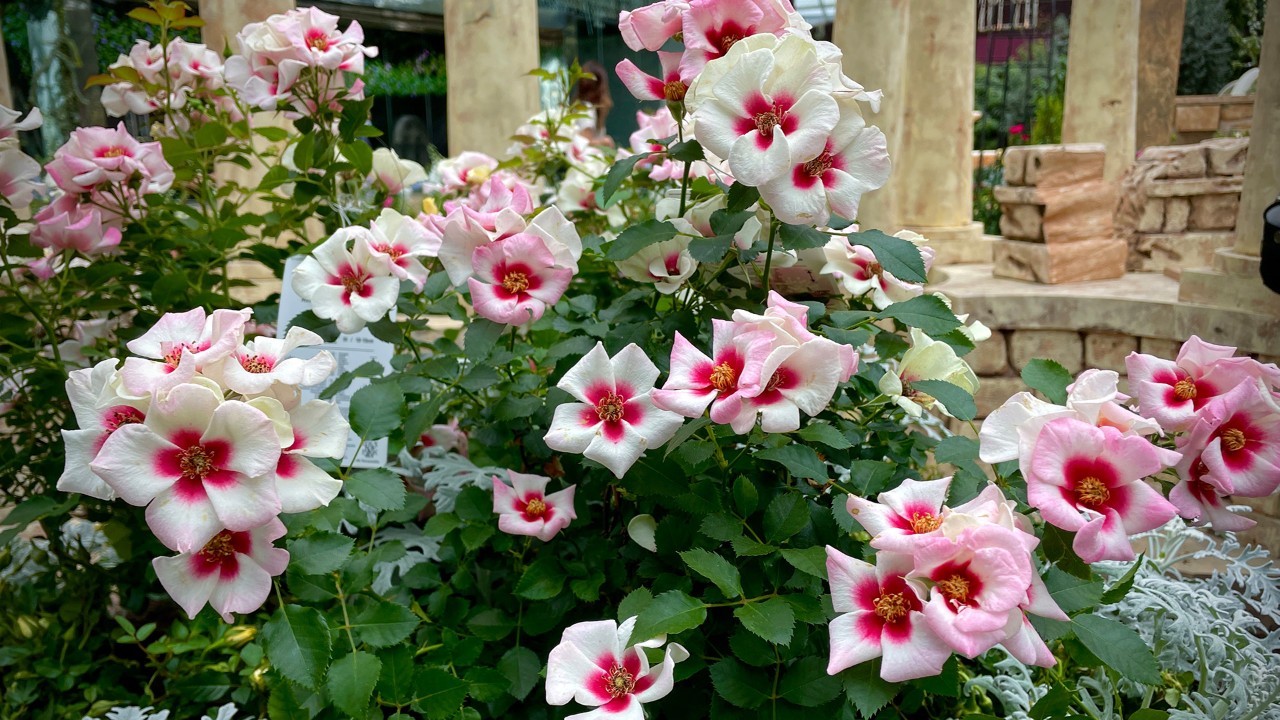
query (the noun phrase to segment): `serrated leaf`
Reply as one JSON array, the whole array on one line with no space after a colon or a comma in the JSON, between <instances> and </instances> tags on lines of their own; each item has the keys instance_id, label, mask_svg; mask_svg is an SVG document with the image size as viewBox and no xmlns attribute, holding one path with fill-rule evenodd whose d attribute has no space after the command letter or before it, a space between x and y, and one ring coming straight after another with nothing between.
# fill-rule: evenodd
<instances>
[{"instance_id":1,"label":"serrated leaf","mask_svg":"<svg viewBox=\"0 0 1280 720\"><path fill-rule=\"evenodd\" d=\"M381 661L373 654L362 651L355 651L336 660L329 668L326 686L330 699L336 707L349 715L361 717L365 715L381 671Z\"/></svg>"},{"instance_id":2,"label":"serrated leaf","mask_svg":"<svg viewBox=\"0 0 1280 720\"><path fill-rule=\"evenodd\" d=\"M503 332L507 330L507 326L496 323L483 318L472 318L467 325L463 341L464 356L472 362L477 363L487 358L492 351Z\"/></svg>"},{"instance_id":3,"label":"serrated leaf","mask_svg":"<svg viewBox=\"0 0 1280 720\"><path fill-rule=\"evenodd\" d=\"M541 662L536 654L527 647L518 647L509 649L498 662L496 669L506 677L509 683L508 692L518 700L524 701L538 681L538 677L541 666Z\"/></svg>"},{"instance_id":4,"label":"serrated leaf","mask_svg":"<svg viewBox=\"0 0 1280 720\"><path fill-rule=\"evenodd\" d=\"M664 458L695 434L696 432L710 423L709 418L704 417L700 417L684 423L664 446Z\"/></svg>"},{"instance_id":5,"label":"serrated leaf","mask_svg":"<svg viewBox=\"0 0 1280 720\"><path fill-rule=\"evenodd\" d=\"M695 238L690 241L688 248L689 254L696 260L703 263L718 263L723 259L733 245L734 238L731 234L706 238Z\"/></svg>"},{"instance_id":6,"label":"serrated leaf","mask_svg":"<svg viewBox=\"0 0 1280 720\"><path fill-rule=\"evenodd\" d=\"M820 545L808 548L786 548L781 550L782 557L796 569L824 580L827 580L826 559L826 549Z\"/></svg>"},{"instance_id":7,"label":"serrated leaf","mask_svg":"<svg viewBox=\"0 0 1280 720\"><path fill-rule=\"evenodd\" d=\"M754 453L755 458L776 462L783 465L794 477L821 480L828 480L828 471L826 465L813 449L804 445L792 443L784 446L759 450Z\"/></svg>"},{"instance_id":8,"label":"serrated leaf","mask_svg":"<svg viewBox=\"0 0 1280 720\"><path fill-rule=\"evenodd\" d=\"M818 230L811 226L801 225L782 224L778 231L778 240L782 249L792 251L822 247L830 240L830 236Z\"/></svg>"},{"instance_id":9,"label":"serrated leaf","mask_svg":"<svg viewBox=\"0 0 1280 720\"><path fill-rule=\"evenodd\" d=\"M727 196L727 205L726 209L730 212L740 212L746 210L758 202L760 198L758 188L747 186L741 183L736 183L730 187Z\"/></svg>"},{"instance_id":10,"label":"serrated leaf","mask_svg":"<svg viewBox=\"0 0 1280 720\"><path fill-rule=\"evenodd\" d=\"M618 610L618 620L622 621L628 618L638 616L654 599L652 593L648 588L641 587L632 591L619 603Z\"/></svg>"},{"instance_id":11,"label":"serrated leaf","mask_svg":"<svg viewBox=\"0 0 1280 720\"><path fill-rule=\"evenodd\" d=\"M384 468L369 468L357 472L351 475L344 484L344 489L358 500L377 510L399 510L404 506L405 490L401 477Z\"/></svg>"},{"instance_id":12,"label":"serrated leaf","mask_svg":"<svg viewBox=\"0 0 1280 720\"><path fill-rule=\"evenodd\" d=\"M667 221L649 220L628 227L609 244L605 254L606 259L614 261L624 260L634 255L645 247L674 238L678 232L674 225Z\"/></svg>"},{"instance_id":13,"label":"serrated leaf","mask_svg":"<svg viewBox=\"0 0 1280 720\"><path fill-rule=\"evenodd\" d=\"M765 510L763 521L764 538L771 543L779 543L798 533L809 521L808 507L803 496L793 492L784 492L773 499Z\"/></svg>"},{"instance_id":14,"label":"serrated leaf","mask_svg":"<svg viewBox=\"0 0 1280 720\"><path fill-rule=\"evenodd\" d=\"M469 684L446 671L438 668L421 668L415 674L414 685L415 700L413 704L413 708L426 715L429 720L445 720L456 715L467 695Z\"/></svg>"},{"instance_id":15,"label":"serrated leaf","mask_svg":"<svg viewBox=\"0 0 1280 720\"><path fill-rule=\"evenodd\" d=\"M671 158L686 163L699 161L704 159L705 155L701 144L696 141L691 139L676 143L669 147L667 153Z\"/></svg>"},{"instance_id":16,"label":"serrated leaf","mask_svg":"<svg viewBox=\"0 0 1280 720\"><path fill-rule=\"evenodd\" d=\"M891 304L880 313L880 319L895 319L910 327L918 328L926 334L935 337L946 333L960 326L960 321L941 299L934 295L920 295L904 301Z\"/></svg>"},{"instance_id":17,"label":"serrated leaf","mask_svg":"<svg viewBox=\"0 0 1280 720\"><path fill-rule=\"evenodd\" d=\"M1066 714L1075 698L1073 694L1065 686L1055 681L1050 687L1047 693L1032 706L1028 714L1032 720L1046 720L1050 718L1057 718Z\"/></svg>"},{"instance_id":18,"label":"serrated leaf","mask_svg":"<svg viewBox=\"0 0 1280 720\"><path fill-rule=\"evenodd\" d=\"M584 602L593 602L599 599L600 589L606 579L603 573L597 572L586 578L581 578L575 579L570 582L570 588L576 598Z\"/></svg>"},{"instance_id":19,"label":"serrated leaf","mask_svg":"<svg viewBox=\"0 0 1280 720\"><path fill-rule=\"evenodd\" d=\"M1124 598L1133 586L1137 574L1145 560L1145 555L1140 555L1134 562L1126 573L1114 583L1109 586L1101 596L1100 604L1110 604L1118 602Z\"/></svg>"},{"instance_id":20,"label":"serrated leaf","mask_svg":"<svg viewBox=\"0 0 1280 720\"><path fill-rule=\"evenodd\" d=\"M868 230L852 234L847 238L852 245L861 245L870 249L884 270L901 280L914 283L927 283L926 272L922 255L919 248L913 243L907 240L890 236L878 230Z\"/></svg>"},{"instance_id":21,"label":"serrated leaf","mask_svg":"<svg viewBox=\"0 0 1280 720\"><path fill-rule=\"evenodd\" d=\"M384 701L403 704L407 704L414 699L414 674L413 651L405 646L398 646L379 652L378 656L382 663L377 689L379 694Z\"/></svg>"},{"instance_id":22,"label":"serrated leaf","mask_svg":"<svg viewBox=\"0 0 1280 720\"><path fill-rule=\"evenodd\" d=\"M724 542L730 542L741 536L743 532L742 523L737 519L729 515L721 513L714 513L704 517L700 526L700 532L710 538Z\"/></svg>"},{"instance_id":23,"label":"serrated leaf","mask_svg":"<svg viewBox=\"0 0 1280 720\"><path fill-rule=\"evenodd\" d=\"M775 552L777 548L769 544L760 542L744 535L734 538L731 542L732 546L736 554L741 557L755 557L767 555Z\"/></svg>"},{"instance_id":24,"label":"serrated leaf","mask_svg":"<svg viewBox=\"0 0 1280 720\"><path fill-rule=\"evenodd\" d=\"M732 491L735 508L741 516L746 517L750 516L758 506L758 492L753 482L745 476L740 475L735 480Z\"/></svg>"},{"instance_id":25,"label":"serrated leaf","mask_svg":"<svg viewBox=\"0 0 1280 720\"><path fill-rule=\"evenodd\" d=\"M1091 614L1074 617L1071 622L1072 628L1082 644L1100 660L1123 676L1135 682L1150 685L1157 685L1161 682L1159 668L1150 648L1135 631L1114 620Z\"/></svg>"},{"instance_id":26,"label":"serrated leaf","mask_svg":"<svg viewBox=\"0 0 1280 720\"><path fill-rule=\"evenodd\" d=\"M548 600L560 594L565 580L565 574L556 559L552 557L544 556L534 561L525 571L517 583L515 589L515 594L528 600Z\"/></svg>"},{"instance_id":27,"label":"serrated leaf","mask_svg":"<svg viewBox=\"0 0 1280 720\"><path fill-rule=\"evenodd\" d=\"M351 628L364 643L375 648L386 647L397 644L409 636L419 623L418 617L407 607L388 601L381 601L365 609L352 618Z\"/></svg>"},{"instance_id":28,"label":"serrated leaf","mask_svg":"<svg viewBox=\"0 0 1280 720\"><path fill-rule=\"evenodd\" d=\"M839 430L830 424L814 422L799 430L798 435L803 439L825 445L834 449L847 449L853 446L846 436Z\"/></svg>"},{"instance_id":29,"label":"serrated leaf","mask_svg":"<svg viewBox=\"0 0 1280 720\"><path fill-rule=\"evenodd\" d=\"M1090 581L1082 579L1051 566L1043 579L1051 597L1063 612L1070 613L1096 606L1102 596L1103 584L1099 581Z\"/></svg>"},{"instance_id":30,"label":"serrated leaf","mask_svg":"<svg viewBox=\"0 0 1280 720\"><path fill-rule=\"evenodd\" d=\"M846 696L854 705L863 718L869 720L897 694L898 686L880 678L880 658L875 659L863 662L841 672L840 676Z\"/></svg>"},{"instance_id":31,"label":"serrated leaf","mask_svg":"<svg viewBox=\"0 0 1280 720\"><path fill-rule=\"evenodd\" d=\"M349 410L351 427L357 436L367 441L377 440L386 437L402 425L406 412L406 404L403 391L398 384L391 382L379 382L370 384L357 390L352 396Z\"/></svg>"},{"instance_id":32,"label":"serrated leaf","mask_svg":"<svg viewBox=\"0 0 1280 720\"><path fill-rule=\"evenodd\" d=\"M693 598L678 590L671 590L659 595L639 614L629 644L642 642L661 634L672 635L701 625L706 620L707 610L702 601Z\"/></svg>"},{"instance_id":33,"label":"serrated leaf","mask_svg":"<svg viewBox=\"0 0 1280 720\"><path fill-rule=\"evenodd\" d=\"M701 548L695 548L678 554L689 568L713 583L728 598L741 597L742 593L741 581L739 571L722 556Z\"/></svg>"},{"instance_id":34,"label":"serrated leaf","mask_svg":"<svg viewBox=\"0 0 1280 720\"><path fill-rule=\"evenodd\" d=\"M973 396L967 391L959 386L942 380L917 380L910 383L911 388L931 396L940 404L955 418L961 420L971 420L976 417L977 409Z\"/></svg>"},{"instance_id":35,"label":"serrated leaf","mask_svg":"<svg viewBox=\"0 0 1280 720\"><path fill-rule=\"evenodd\" d=\"M329 662L331 650L331 639L328 626L323 615L317 609L295 605L286 605L276 610L271 619L263 626L262 633L264 648L271 663L284 677L307 688L315 689L319 686Z\"/></svg>"},{"instance_id":36,"label":"serrated leaf","mask_svg":"<svg viewBox=\"0 0 1280 720\"><path fill-rule=\"evenodd\" d=\"M1027 386L1044 394L1050 402L1061 405L1066 403L1067 393L1066 389L1073 381L1071 373L1059 363L1053 360L1037 358L1029 361L1022 369L1021 378Z\"/></svg>"},{"instance_id":37,"label":"serrated leaf","mask_svg":"<svg viewBox=\"0 0 1280 720\"><path fill-rule=\"evenodd\" d=\"M768 677L761 671L750 669L734 659L728 658L718 662L709 669L714 688L719 695L733 705L747 709L754 709L768 700L768 695L761 689L770 686Z\"/></svg>"},{"instance_id":38,"label":"serrated leaf","mask_svg":"<svg viewBox=\"0 0 1280 720\"><path fill-rule=\"evenodd\" d=\"M308 537L290 541L288 547L291 562L289 568L296 568L301 573L310 575L325 574L335 571L341 567L351 552L354 542L353 538L330 532L321 532Z\"/></svg>"},{"instance_id":39,"label":"serrated leaf","mask_svg":"<svg viewBox=\"0 0 1280 720\"><path fill-rule=\"evenodd\" d=\"M745 604L735 610L734 614L742 623L745 628L768 642L783 645L790 643L795 623L794 609L783 598L774 597L762 602L753 602Z\"/></svg>"},{"instance_id":40,"label":"serrated leaf","mask_svg":"<svg viewBox=\"0 0 1280 720\"><path fill-rule=\"evenodd\" d=\"M843 686L839 677L828 675L826 671L826 661L816 657L804 657L782 674L778 687L779 695L788 701L804 707L818 707L830 701L840 694Z\"/></svg>"},{"instance_id":41,"label":"serrated leaf","mask_svg":"<svg viewBox=\"0 0 1280 720\"><path fill-rule=\"evenodd\" d=\"M615 161L613 165L608 172L599 194L600 205L605 208L609 207L611 199L621 185L633 171L635 165L652 154L648 152L640 153Z\"/></svg>"},{"instance_id":42,"label":"serrated leaf","mask_svg":"<svg viewBox=\"0 0 1280 720\"><path fill-rule=\"evenodd\" d=\"M467 626L473 634L485 641L499 641L510 633L515 627L515 622L508 615L498 608L489 608L477 614L467 621Z\"/></svg>"}]
</instances>

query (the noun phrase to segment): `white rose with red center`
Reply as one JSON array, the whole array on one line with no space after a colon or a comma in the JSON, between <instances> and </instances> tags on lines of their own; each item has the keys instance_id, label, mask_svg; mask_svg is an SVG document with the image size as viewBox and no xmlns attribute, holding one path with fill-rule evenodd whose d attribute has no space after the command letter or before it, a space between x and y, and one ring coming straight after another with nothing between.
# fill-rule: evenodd
<instances>
[{"instance_id":1,"label":"white rose with red center","mask_svg":"<svg viewBox=\"0 0 1280 720\"><path fill-rule=\"evenodd\" d=\"M556 384L579 401L562 404L555 409L552 423L545 437L546 444L554 450L581 454L604 465L620 479L643 453L668 441L684 422L680 415L656 407L649 396L659 375L658 369L636 344L628 344L611 359L600 342Z\"/></svg>"},{"instance_id":2,"label":"white rose with red center","mask_svg":"<svg viewBox=\"0 0 1280 720\"><path fill-rule=\"evenodd\" d=\"M411 280L416 292L420 292L429 274L419 258L435 256L439 252L440 240L432 235L423 225L391 209L384 209L370 226L371 236L370 244L371 256L378 258L386 258L392 275L401 280Z\"/></svg>"},{"instance_id":3,"label":"white rose with red center","mask_svg":"<svg viewBox=\"0 0 1280 720\"><path fill-rule=\"evenodd\" d=\"M287 357L296 348L323 344L323 339L312 331L297 327L290 327L284 339L259 337L249 341L227 356L209 366L203 374L228 389L246 396L270 394L283 401L292 398L298 386L314 385L327 378L336 366L333 356L327 351L321 351L309 358Z\"/></svg>"},{"instance_id":4,"label":"white rose with red center","mask_svg":"<svg viewBox=\"0 0 1280 720\"><path fill-rule=\"evenodd\" d=\"M475 275L467 280L475 310L481 316L498 323L520 326L540 319L548 306L552 305L560 299L573 277L572 270L556 266L556 260L540 237L523 233L475 249L472 262Z\"/></svg>"},{"instance_id":5,"label":"white rose with red center","mask_svg":"<svg viewBox=\"0 0 1280 720\"><path fill-rule=\"evenodd\" d=\"M76 492L109 501L115 498L115 491L90 469L90 465L105 441L114 431L126 425L144 422L150 399L143 397L131 397L123 394L116 368L119 360L112 358L100 362L93 367L72 371L66 382L66 389L79 429L61 431L65 446L65 469L57 483L57 489L66 492Z\"/></svg>"},{"instance_id":6,"label":"white rose with red center","mask_svg":"<svg viewBox=\"0 0 1280 720\"><path fill-rule=\"evenodd\" d=\"M207 602L228 624L234 621L231 613L250 613L262 606L271 591L271 577L283 573L290 559L287 551L273 546L273 542L285 535L286 530L278 519L273 518L263 525L246 531L222 530L197 550L172 557L155 558L152 563L158 578L166 591L184 610L192 620Z\"/></svg>"},{"instance_id":7,"label":"white rose with red center","mask_svg":"<svg viewBox=\"0 0 1280 720\"><path fill-rule=\"evenodd\" d=\"M300 263L293 277L293 287L302 299L310 301L317 317L333 320L342 333L356 333L367 324L381 319L394 308L399 294L399 279L392 274L390 258L387 254L375 255L371 245L374 241L373 235L367 228L349 227L337 231Z\"/></svg>"},{"instance_id":8,"label":"white rose with red center","mask_svg":"<svg viewBox=\"0 0 1280 720\"><path fill-rule=\"evenodd\" d=\"M507 486L498 476L493 476L494 490L493 511L499 515L498 528L509 534L536 537L545 542L550 540L577 517L574 507L575 484L549 495L545 489L551 478L543 476L519 473L507 470L508 478L513 485Z\"/></svg>"},{"instance_id":9,"label":"white rose with red center","mask_svg":"<svg viewBox=\"0 0 1280 720\"><path fill-rule=\"evenodd\" d=\"M129 350L140 357L127 357L120 372L123 385L132 396L162 395L178 385L192 380L197 373L231 354L243 341L245 323L252 317L250 309L234 310L219 309L207 316L202 307L183 313L169 313L162 316L152 328L127 344Z\"/></svg>"},{"instance_id":10,"label":"white rose with red center","mask_svg":"<svg viewBox=\"0 0 1280 720\"><path fill-rule=\"evenodd\" d=\"M674 665L688 658L689 654L683 646L675 643L668 644L662 663L652 668L643 649L661 647L665 642L665 635L635 645L629 641L637 618L631 617L618 625L613 620L578 623L564 630L560 643L548 654L546 678L546 700L551 705L565 705L571 700L594 709L568 717L580 720L596 720L615 716L632 720L644 718L642 704L660 699L670 693L674 683Z\"/></svg>"}]
</instances>

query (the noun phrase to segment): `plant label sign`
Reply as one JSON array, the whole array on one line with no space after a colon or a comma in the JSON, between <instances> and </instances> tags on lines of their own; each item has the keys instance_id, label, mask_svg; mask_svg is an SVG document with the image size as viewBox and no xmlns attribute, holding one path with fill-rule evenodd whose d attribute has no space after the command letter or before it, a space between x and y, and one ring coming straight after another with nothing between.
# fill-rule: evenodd
<instances>
[{"instance_id":1,"label":"plant label sign","mask_svg":"<svg viewBox=\"0 0 1280 720\"><path fill-rule=\"evenodd\" d=\"M390 372L394 348L392 344L376 338L365 328L356 333L341 335L332 343L297 348L291 355L306 359L326 349L335 358L336 366L332 375L323 382L314 386L301 388L301 402L316 399L338 377L371 361L379 363L386 372ZM286 261L277 325L277 338L284 337L291 321L298 315L310 309L310 303L300 298L292 287L292 276L303 257L295 256ZM387 438L369 442L360 447L358 437L352 432L348 438L343 464L362 468L381 467L387 465L388 445ZM369 384L370 378L354 378L349 386L331 398L338 404L344 415L348 417L351 398L356 391Z\"/></svg>"}]
</instances>

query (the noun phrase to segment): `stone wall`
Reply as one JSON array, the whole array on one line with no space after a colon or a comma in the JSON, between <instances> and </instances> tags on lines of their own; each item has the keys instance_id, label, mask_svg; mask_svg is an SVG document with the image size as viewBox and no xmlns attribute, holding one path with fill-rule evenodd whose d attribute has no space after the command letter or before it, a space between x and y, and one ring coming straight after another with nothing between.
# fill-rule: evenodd
<instances>
[{"instance_id":1,"label":"stone wall","mask_svg":"<svg viewBox=\"0 0 1280 720\"><path fill-rule=\"evenodd\" d=\"M1128 270L1133 271L1179 273L1182 268L1206 267L1212 264L1214 250L1232 246L1248 146L1248 138L1217 138L1195 144L1145 148L1121 181L1120 201L1116 211L1115 226L1117 236L1129 244Z\"/></svg>"},{"instance_id":2,"label":"stone wall","mask_svg":"<svg viewBox=\"0 0 1280 720\"><path fill-rule=\"evenodd\" d=\"M1175 138L1169 139L1178 143L1197 143L1205 139L1247 133L1251 130L1254 105L1254 96L1199 95L1195 96L1180 96L1175 99L1174 118Z\"/></svg>"}]
</instances>

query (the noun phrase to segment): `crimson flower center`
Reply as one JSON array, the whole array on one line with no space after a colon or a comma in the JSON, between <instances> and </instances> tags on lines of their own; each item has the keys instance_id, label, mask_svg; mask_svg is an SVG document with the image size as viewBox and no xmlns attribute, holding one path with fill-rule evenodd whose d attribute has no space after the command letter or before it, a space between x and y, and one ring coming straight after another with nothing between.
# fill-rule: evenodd
<instances>
[{"instance_id":1,"label":"crimson flower center","mask_svg":"<svg viewBox=\"0 0 1280 720\"><path fill-rule=\"evenodd\" d=\"M1193 400L1197 395L1197 391L1195 383L1191 378L1183 378L1175 383L1174 388L1174 394L1177 399L1181 401Z\"/></svg>"},{"instance_id":2,"label":"crimson flower center","mask_svg":"<svg viewBox=\"0 0 1280 720\"><path fill-rule=\"evenodd\" d=\"M270 372L273 368L273 363L270 358L259 355L255 355L242 359L241 364L244 370L250 373L259 374Z\"/></svg>"},{"instance_id":3,"label":"crimson flower center","mask_svg":"<svg viewBox=\"0 0 1280 720\"><path fill-rule=\"evenodd\" d=\"M830 153L825 151L821 154L803 165L804 172L810 176L816 178L821 177L832 168L834 160Z\"/></svg>"},{"instance_id":4,"label":"crimson flower center","mask_svg":"<svg viewBox=\"0 0 1280 720\"><path fill-rule=\"evenodd\" d=\"M163 362L171 368L177 368L180 363L183 351L186 350L194 352L194 348L189 343L177 343L167 352L163 355Z\"/></svg>"},{"instance_id":5,"label":"crimson flower center","mask_svg":"<svg viewBox=\"0 0 1280 720\"><path fill-rule=\"evenodd\" d=\"M727 53L734 44L741 39L741 36L733 34L726 34L721 36L719 43L722 53Z\"/></svg>"},{"instance_id":6,"label":"crimson flower center","mask_svg":"<svg viewBox=\"0 0 1280 720\"><path fill-rule=\"evenodd\" d=\"M620 665L615 665L606 673L605 680L606 688L611 697L616 698L626 695L632 692L636 684L634 676L630 672Z\"/></svg>"},{"instance_id":7,"label":"crimson flower center","mask_svg":"<svg viewBox=\"0 0 1280 720\"><path fill-rule=\"evenodd\" d=\"M684 99L687 89L687 85L680 80L666 82L663 87L664 98L668 101L673 102L678 102Z\"/></svg>"},{"instance_id":8,"label":"crimson flower center","mask_svg":"<svg viewBox=\"0 0 1280 720\"><path fill-rule=\"evenodd\" d=\"M106 419L106 424L109 429L113 431L124 425L142 423L144 418L141 412L134 408L126 406L110 409Z\"/></svg>"},{"instance_id":9,"label":"crimson flower center","mask_svg":"<svg viewBox=\"0 0 1280 720\"><path fill-rule=\"evenodd\" d=\"M208 451L201 446L197 445L185 449L180 452L178 462L179 468L184 477L201 480L215 469L213 459Z\"/></svg>"},{"instance_id":10,"label":"crimson flower center","mask_svg":"<svg viewBox=\"0 0 1280 720\"><path fill-rule=\"evenodd\" d=\"M903 593L881 593L873 602L875 614L889 624L895 624L902 621L907 615L910 609L907 601Z\"/></svg>"},{"instance_id":11,"label":"crimson flower center","mask_svg":"<svg viewBox=\"0 0 1280 720\"><path fill-rule=\"evenodd\" d=\"M330 47L330 42L326 33L318 29L313 29L307 33L306 43L310 48L321 51L325 51Z\"/></svg>"},{"instance_id":12,"label":"crimson flower center","mask_svg":"<svg viewBox=\"0 0 1280 720\"><path fill-rule=\"evenodd\" d=\"M529 288L530 282L527 274L522 272L510 272L506 274L501 283L502 287L509 293L514 294L526 291Z\"/></svg>"},{"instance_id":13,"label":"crimson flower center","mask_svg":"<svg viewBox=\"0 0 1280 720\"><path fill-rule=\"evenodd\" d=\"M764 389L764 392L768 392L776 390L783 381L784 378L781 372L775 371L771 376Z\"/></svg>"},{"instance_id":14,"label":"crimson flower center","mask_svg":"<svg viewBox=\"0 0 1280 720\"><path fill-rule=\"evenodd\" d=\"M613 392L609 392L597 402L597 414L600 420L608 422L616 422L622 419L624 412L624 406L625 400L619 395Z\"/></svg>"},{"instance_id":15,"label":"crimson flower center","mask_svg":"<svg viewBox=\"0 0 1280 720\"><path fill-rule=\"evenodd\" d=\"M771 138L775 127L781 123L781 119L779 114L776 110L772 109L755 115L754 120L757 129L761 135L767 138Z\"/></svg>"},{"instance_id":16,"label":"crimson flower center","mask_svg":"<svg viewBox=\"0 0 1280 720\"><path fill-rule=\"evenodd\" d=\"M933 531L939 528L941 524L941 518L928 512L913 512L910 521L910 525L914 533L925 533Z\"/></svg>"},{"instance_id":17,"label":"crimson flower center","mask_svg":"<svg viewBox=\"0 0 1280 720\"><path fill-rule=\"evenodd\" d=\"M956 574L942 580L937 581L936 585L940 592L948 599L958 604L965 604L968 602L971 589L970 581L960 575Z\"/></svg>"},{"instance_id":18,"label":"crimson flower center","mask_svg":"<svg viewBox=\"0 0 1280 720\"><path fill-rule=\"evenodd\" d=\"M714 368L710 376L710 383L717 391L724 392L728 392L733 388L736 381L736 373L732 367L726 362L722 362Z\"/></svg>"},{"instance_id":19,"label":"crimson flower center","mask_svg":"<svg viewBox=\"0 0 1280 720\"><path fill-rule=\"evenodd\" d=\"M535 498L528 501L525 508L525 513L530 516L535 517L540 517L546 512L547 508L546 503L541 499Z\"/></svg>"},{"instance_id":20,"label":"crimson flower center","mask_svg":"<svg viewBox=\"0 0 1280 720\"><path fill-rule=\"evenodd\" d=\"M348 274L344 274L341 278L341 284L348 293L359 294L363 289L367 275L362 271L354 271Z\"/></svg>"},{"instance_id":21,"label":"crimson flower center","mask_svg":"<svg viewBox=\"0 0 1280 720\"><path fill-rule=\"evenodd\" d=\"M100 157L109 158L113 158L125 156L128 154L124 147L114 146L108 148L101 152Z\"/></svg>"},{"instance_id":22,"label":"crimson flower center","mask_svg":"<svg viewBox=\"0 0 1280 720\"><path fill-rule=\"evenodd\" d=\"M211 563L220 562L233 555L235 551L232 539L232 533L227 530L223 530L213 537L198 553L207 561Z\"/></svg>"},{"instance_id":23,"label":"crimson flower center","mask_svg":"<svg viewBox=\"0 0 1280 720\"><path fill-rule=\"evenodd\" d=\"M1226 430L1222 435L1223 444L1229 452L1237 452L1243 449L1247 443L1247 439L1243 431L1239 429L1234 428Z\"/></svg>"},{"instance_id":24,"label":"crimson flower center","mask_svg":"<svg viewBox=\"0 0 1280 720\"><path fill-rule=\"evenodd\" d=\"M1087 476L1077 483L1074 490L1079 503L1089 507L1099 507L1108 501L1110 496L1109 489L1103 481L1093 476Z\"/></svg>"}]
</instances>

